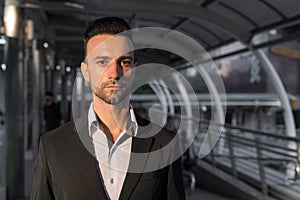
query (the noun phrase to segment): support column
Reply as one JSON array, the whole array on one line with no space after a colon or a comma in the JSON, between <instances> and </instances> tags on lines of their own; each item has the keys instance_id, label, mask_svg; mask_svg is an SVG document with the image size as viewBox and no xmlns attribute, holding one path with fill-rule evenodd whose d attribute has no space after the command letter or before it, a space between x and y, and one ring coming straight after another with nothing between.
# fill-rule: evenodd
<instances>
[{"instance_id":1,"label":"support column","mask_svg":"<svg viewBox=\"0 0 300 200\"><path fill-rule=\"evenodd\" d=\"M41 134L41 127L43 116L41 112L42 106L41 102L43 102L41 98L42 95L44 95L43 87L44 85L42 80L43 76L41 69L41 65L40 56L41 53L38 46L38 41L39 40L35 39L32 42L32 48L33 70L32 68L33 73L32 76L33 76L32 80L34 87L34 89L32 89L32 104L33 104L31 112L32 112L32 120L33 146L34 156L37 152L38 148L37 149L38 145L39 138Z\"/></svg>"},{"instance_id":2,"label":"support column","mask_svg":"<svg viewBox=\"0 0 300 200\"><path fill-rule=\"evenodd\" d=\"M5 33L7 36L7 42L4 51L4 61L7 67L5 74L5 105L6 117L7 153L7 194L8 199L20 199L24 198L24 137L23 132L24 126L22 105L23 107L23 82L22 53L22 41L20 40L21 26L20 24L21 18L19 7L20 2L17 0L6 0L5 3L4 15L5 29Z\"/></svg>"},{"instance_id":3,"label":"support column","mask_svg":"<svg viewBox=\"0 0 300 200\"><path fill-rule=\"evenodd\" d=\"M5 100L7 129L6 128L7 140L7 175L8 197L12 199L22 198L24 194L24 142L23 144L24 138L23 131L24 127L23 118L23 100L23 90L22 92L23 74L21 61L22 59L22 55L18 47L20 46L20 40L17 38L8 38L7 43L5 49L5 63L7 67L5 76L6 76Z\"/></svg>"},{"instance_id":4,"label":"support column","mask_svg":"<svg viewBox=\"0 0 300 200\"><path fill-rule=\"evenodd\" d=\"M214 64L209 62L208 63L198 64L197 67L198 72L200 73L206 84L208 88L212 103L211 109L212 115L211 122L214 122L209 124L208 132L202 144L201 148L199 152L199 157L201 158L205 157L208 153L210 153L214 146L216 145L221 134L223 129L223 125L225 122L226 104L226 94L221 92L225 91L224 86L223 84L221 90L219 92L216 84L221 84L219 83L214 83L219 80L213 80L211 76L210 76L210 70L214 70L214 66L211 67L209 66ZM222 154L224 147L225 142L224 139L220 138L218 152L220 154ZM214 72L211 73L212 74L214 74Z\"/></svg>"},{"instance_id":5,"label":"support column","mask_svg":"<svg viewBox=\"0 0 300 200\"><path fill-rule=\"evenodd\" d=\"M260 50L254 51L254 53L260 61L266 73L267 74L268 74L270 79L281 102L283 110L283 113L286 130L286 135L290 137L296 137L296 132L294 118L289 100L288 96L280 78L275 69L273 65L267 56L263 51L264 50L258 49ZM289 162L286 167L287 167L286 174L286 180L288 184L289 180L294 178L295 174L295 169L296 167L294 163L290 162ZM289 142L287 147L290 149L296 150L298 145L294 142ZM290 152L291 155L295 156L293 152Z\"/></svg>"}]
</instances>

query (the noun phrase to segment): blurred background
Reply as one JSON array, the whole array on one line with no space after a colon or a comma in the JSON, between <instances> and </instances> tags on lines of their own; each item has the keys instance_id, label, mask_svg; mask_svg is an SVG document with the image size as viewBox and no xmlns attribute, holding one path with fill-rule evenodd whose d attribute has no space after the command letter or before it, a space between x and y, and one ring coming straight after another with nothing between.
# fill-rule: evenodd
<instances>
[{"instance_id":1,"label":"blurred background","mask_svg":"<svg viewBox=\"0 0 300 200\"><path fill-rule=\"evenodd\" d=\"M83 38L85 30L90 22L97 18L107 16L117 16L126 19L132 28L155 27L167 28L185 34L201 45L208 53L194 52L196 56L192 64L181 56L165 50L156 49L140 40L142 48L135 52L138 65L149 63L159 63L169 66L187 80L197 98L195 105L189 94L190 90L182 86L182 81L173 76L173 88L177 88L178 96L169 87L164 78L160 78L137 89L131 99L134 108L142 117L149 118L149 109L165 116L162 124L165 128L191 136L193 131L187 122L182 128L180 124L181 117L197 123L196 135L192 144L182 157L184 164L184 177L187 199L300 199L300 148L300 17L300 0L157 0L153 1L139 0L72 0L68 1L56 0L0 0L0 199L29 199L35 158L38 150L38 140L42 134L73 119L72 107L76 106L78 113L83 113L92 99L90 88L84 81L80 72L80 64L84 57ZM198 69L214 60L214 72L219 78L201 76ZM199 153L206 137L213 137L214 142L209 144L213 148L205 157ZM210 94L211 88L219 88L220 79L222 92ZM208 128L212 122L217 128L215 133ZM154 37L168 39L168 33ZM179 44L185 49L189 49L189 44Z\"/></svg>"}]
</instances>

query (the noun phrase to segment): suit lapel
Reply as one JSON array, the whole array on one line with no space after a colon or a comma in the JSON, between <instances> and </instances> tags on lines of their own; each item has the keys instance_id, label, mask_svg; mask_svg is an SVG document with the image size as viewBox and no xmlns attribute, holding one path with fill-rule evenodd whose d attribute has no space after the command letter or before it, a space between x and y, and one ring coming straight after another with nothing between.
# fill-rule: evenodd
<instances>
[{"instance_id":1,"label":"suit lapel","mask_svg":"<svg viewBox=\"0 0 300 200\"><path fill-rule=\"evenodd\" d=\"M90 186L94 189L97 194L99 199L108 199L105 191L103 185L100 175L97 170L98 168L98 164L96 160L94 151L92 143L88 134L87 119L86 117L83 117L74 123L76 123L76 129L74 126L74 130L76 135L73 140L72 144L73 144L74 151L78 161L76 164L78 165L82 172L82 174L84 174L88 181Z\"/></svg>"},{"instance_id":2,"label":"suit lapel","mask_svg":"<svg viewBox=\"0 0 300 200\"><path fill-rule=\"evenodd\" d=\"M101 179L101 174L97 171L98 167L98 164L95 157L94 147L88 134L87 116L84 116L75 122L76 126L74 129L76 136L72 142L75 154L78 158L78 162L76 163L80 168L88 180L90 185L96 192L100 199L109 199L106 194L103 183ZM129 199L137 184L144 168L147 162L148 156L148 152L150 152L153 142L153 138L144 138L132 137L132 141L131 154L129 165L129 171L126 175L119 199L125 200ZM145 126L148 128L139 128L137 135L145 135L151 128L151 126L146 126L150 123L137 116L137 120L139 125ZM134 156L133 152L134 153L144 153L144 156ZM130 173L132 172L139 172L137 173Z\"/></svg>"},{"instance_id":3,"label":"suit lapel","mask_svg":"<svg viewBox=\"0 0 300 200\"><path fill-rule=\"evenodd\" d=\"M120 195L119 199L124 200L125 200L129 199L136 186L145 167L147 162L149 153L151 149L153 142L153 138L144 138L132 137L132 142L131 155L127 174L126 175ZM143 132L147 133L148 128L144 128L142 132L141 132L139 127L137 136L144 134ZM144 156L140 156L143 152ZM139 153L139 156L136 155ZM135 172L137 173L132 173Z\"/></svg>"}]
</instances>

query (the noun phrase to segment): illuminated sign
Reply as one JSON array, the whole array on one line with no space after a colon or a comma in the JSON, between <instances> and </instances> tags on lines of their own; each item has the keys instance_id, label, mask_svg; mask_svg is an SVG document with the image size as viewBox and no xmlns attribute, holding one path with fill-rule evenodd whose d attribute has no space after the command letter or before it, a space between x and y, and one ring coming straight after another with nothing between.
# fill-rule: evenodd
<instances>
[{"instance_id":1,"label":"illuminated sign","mask_svg":"<svg viewBox=\"0 0 300 200\"><path fill-rule=\"evenodd\" d=\"M296 50L290 49L283 47L281 47L275 46L271 48L271 52L274 54L290 58L295 59L299 59L300 61L300 51Z\"/></svg>"}]
</instances>

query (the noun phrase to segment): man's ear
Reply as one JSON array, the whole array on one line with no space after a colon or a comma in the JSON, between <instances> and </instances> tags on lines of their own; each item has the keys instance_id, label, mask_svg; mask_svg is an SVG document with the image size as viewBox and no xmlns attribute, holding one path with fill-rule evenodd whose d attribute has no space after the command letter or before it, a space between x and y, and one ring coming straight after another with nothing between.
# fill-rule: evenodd
<instances>
[{"instance_id":1,"label":"man's ear","mask_svg":"<svg viewBox=\"0 0 300 200\"><path fill-rule=\"evenodd\" d=\"M81 62L81 71L86 82L89 83L90 81L89 75L87 67L87 64L85 62Z\"/></svg>"}]
</instances>

